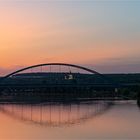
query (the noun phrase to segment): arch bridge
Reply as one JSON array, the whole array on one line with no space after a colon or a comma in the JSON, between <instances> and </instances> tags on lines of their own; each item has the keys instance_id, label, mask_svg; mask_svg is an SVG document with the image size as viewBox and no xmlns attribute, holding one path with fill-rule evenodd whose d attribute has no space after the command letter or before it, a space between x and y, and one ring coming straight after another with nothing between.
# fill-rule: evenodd
<instances>
[{"instance_id":1,"label":"arch bridge","mask_svg":"<svg viewBox=\"0 0 140 140\"><path fill-rule=\"evenodd\" d=\"M118 84L115 84L112 80L100 73L94 70L81 66L72 64L60 63L48 63L44 64L40 64L27 67L16 71L9 74L5 76L1 79L0 84L1 94L10 96L13 95L16 97L21 97L23 98L29 96L33 97L35 94L38 100L38 96L42 98L48 99L53 98L58 99L58 98L62 99L89 98L96 98L97 96L105 98L105 96L110 97L114 96L114 89L118 88Z\"/></svg>"}]
</instances>

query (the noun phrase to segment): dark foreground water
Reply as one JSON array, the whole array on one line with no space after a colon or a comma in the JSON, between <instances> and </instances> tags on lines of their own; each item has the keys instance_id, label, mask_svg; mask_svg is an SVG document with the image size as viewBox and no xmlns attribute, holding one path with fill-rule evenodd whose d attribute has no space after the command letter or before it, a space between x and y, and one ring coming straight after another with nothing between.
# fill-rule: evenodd
<instances>
[{"instance_id":1,"label":"dark foreground water","mask_svg":"<svg viewBox=\"0 0 140 140\"><path fill-rule=\"evenodd\" d=\"M120 140L129 139L129 140L140 139L140 110L135 101L124 101L116 102L95 101L91 102L86 102L66 104L50 103L26 105L20 104L0 104L0 139L5 140L47 140L45 139L52 140L56 139L63 140L79 140L84 139L82 140L90 139L101 140L116 139Z\"/></svg>"}]
</instances>

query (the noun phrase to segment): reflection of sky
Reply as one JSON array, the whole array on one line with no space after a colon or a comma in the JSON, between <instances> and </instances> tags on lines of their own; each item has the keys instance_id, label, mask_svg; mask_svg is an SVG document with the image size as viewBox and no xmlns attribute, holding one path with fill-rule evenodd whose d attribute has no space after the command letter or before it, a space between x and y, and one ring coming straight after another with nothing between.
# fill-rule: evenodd
<instances>
[{"instance_id":1,"label":"reflection of sky","mask_svg":"<svg viewBox=\"0 0 140 140\"><path fill-rule=\"evenodd\" d=\"M56 0L50 1L42 1L38 0L34 1L30 0L21 1L11 0L1 0L0 3L0 38L0 57L1 55L0 67L4 69L9 67L29 65L37 63L56 62L60 61L61 62L94 65L98 71L102 71L101 66L107 72L139 72L139 65L140 37L140 1L114 1L116 0L108 1L85 1L75 0L71 1L67 0L60 1ZM116 70L117 66L120 68ZM133 65L137 65L134 68Z\"/></svg>"},{"instance_id":2,"label":"reflection of sky","mask_svg":"<svg viewBox=\"0 0 140 140\"><path fill-rule=\"evenodd\" d=\"M28 140L34 139L38 140L51 139L60 139L64 140L69 139L117 139L121 140L126 139L139 139L140 137L139 131L140 127L140 123L139 119L140 115L139 108L135 105L137 104L129 104L130 103L118 104L114 105L112 109L108 111L104 114L100 116L98 116L82 124L74 125L70 127L60 127L62 128L46 127L38 126L26 123L22 123L19 121L12 118L1 112L0 113L1 118L0 121L0 138L3 139L12 139L16 140L23 139L30 139ZM20 109L19 112L21 111Z\"/></svg>"}]
</instances>

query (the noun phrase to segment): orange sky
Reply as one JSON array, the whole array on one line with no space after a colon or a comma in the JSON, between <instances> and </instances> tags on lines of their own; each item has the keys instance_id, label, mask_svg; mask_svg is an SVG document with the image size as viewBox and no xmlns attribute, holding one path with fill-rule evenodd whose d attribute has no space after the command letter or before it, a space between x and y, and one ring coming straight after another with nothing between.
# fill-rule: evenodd
<instances>
[{"instance_id":1,"label":"orange sky","mask_svg":"<svg viewBox=\"0 0 140 140\"><path fill-rule=\"evenodd\" d=\"M91 4L81 5L83 4L79 2L75 7L72 2L68 4L62 2L58 3L53 2L48 3L38 2L39 3L30 2L24 1L26 2L9 2L1 3L0 8L0 16L1 20L0 25L0 68L10 69L10 67L25 66L39 63L56 62L62 62L82 64L87 64L98 65L115 63L120 64L139 63L138 59L140 50L140 40L139 36L140 34L140 30L138 26L139 21L138 18L137 11L131 11L139 7L135 7L128 5L125 8L117 6L113 9L110 5L110 9L104 4L104 11L100 5L95 6ZM121 14L120 9L127 10L125 13ZM127 13L130 18L127 18L126 14ZM108 12L112 9L112 13ZM132 17L132 21L130 20Z\"/></svg>"}]
</instances>

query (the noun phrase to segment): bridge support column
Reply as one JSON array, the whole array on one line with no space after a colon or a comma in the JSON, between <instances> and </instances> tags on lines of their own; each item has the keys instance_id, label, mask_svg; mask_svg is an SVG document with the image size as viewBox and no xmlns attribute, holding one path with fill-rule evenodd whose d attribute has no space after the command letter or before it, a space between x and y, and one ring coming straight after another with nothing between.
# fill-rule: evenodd
<instances>
[{"instance_id":1,"label":"bridge support column","mask_svg":"<svg viewBox=\"0 0 140 140\"><path fill-rule=\"evenodd\" d=\"M137 96L137 104L140 108L140 91Z\"/></svg>"}]
</instances>

